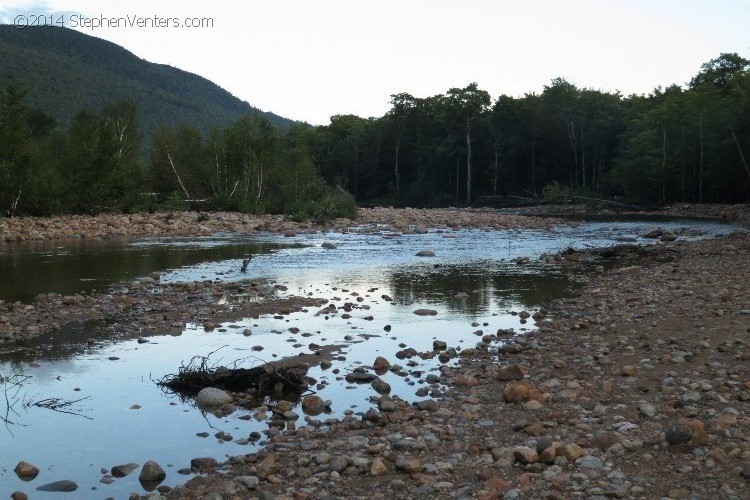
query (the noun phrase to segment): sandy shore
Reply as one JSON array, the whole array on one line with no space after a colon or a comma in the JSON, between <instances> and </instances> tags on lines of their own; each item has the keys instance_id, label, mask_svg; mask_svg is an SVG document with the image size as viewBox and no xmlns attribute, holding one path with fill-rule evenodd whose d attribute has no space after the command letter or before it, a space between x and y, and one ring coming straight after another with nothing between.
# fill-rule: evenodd
<instances>
[{"instance_id":1,"label":"sandy shore","mask_svg":"<svg viewBox=\"0 0 750 500\"><path fill-rule=\"evenodd\" d=\"M610 255L602 264L609 270L594 276L581 275L584 285L575 298L553 301L538 331L509 339L487 334L475 348L462 349L458 367L445 367L427 393L407 401L384 396L365 415L326 420L310 417L302 428L270 426L269 443L261 452L234 457L221 465L206 459L192 464L201 475L174 489L164 488L148 498L292 498L673 498L750 498L750 250L750 234L739 234L693 243L673 242L660 246L660 250ZM204 309L222 293L219 284L167 292L195 299L173 318L177 325L190 319L206 323L229 319L221 309ZM533 220L540 228L554 221L493 213L475 220L468 212L458 212L450 219L474 228ZM412 230L446 214L397 214L382 208L356 222L374 224L397 215ZM135 290L133 300L117 299L120 314L142 317L153 304ZM276 312L306 305L268 302ZM80 307L91 309L99 299L82 297ZM152 278L140 284L145 288L161 285ZM257 292L273 296L273 289L258 287ZM268 408L271 420L284 409ZM54 296L45 300L65 303L65 298ZM744 220L745 206L734 221ZM584 253L579 260L595 258Z\"/></svg>"}]
</instances>

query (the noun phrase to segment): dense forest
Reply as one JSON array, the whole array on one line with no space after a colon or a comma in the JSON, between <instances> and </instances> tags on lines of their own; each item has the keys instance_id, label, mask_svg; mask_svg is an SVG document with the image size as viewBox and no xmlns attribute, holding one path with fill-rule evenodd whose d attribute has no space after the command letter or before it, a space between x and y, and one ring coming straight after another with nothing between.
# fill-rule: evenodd
<instances>
[{"instance_id":1,"label":"dense forest","mask_svg":"<svg viewBox=\"0 0 750 500\"><path fill-rule=\"evenodd\" d=\"M555 79L538 94L493 97L474 83L423 99L404 93L391 96L391 109L379 119L337 114L326 127L295 124L281 129L264 117L246 115L228 126L217 126L207 133L191 125L164 124L151 134L140 134L138 113L149 112L124 99L109 103L99 111L79 110L67 127L58 126L46 110L31 106L25 89L11 84L0 91L0 206L6 214L92 213L101 211L194 208L286 213L298 219L353 215L355 203L413 205L497 204L522 198L568 202L599 198L644 205L678 202L748 202L750 193L750 62L735 54L724 54L704 64L685 88L675 85L644 96L629 96L578 87L561 78ZM142 140L149 143L149 157L141 155Z\"/></svg>"},{"instance_id":2,"label":"dense forest","mask_svg":"<svg viewBox=\"0 0 750 500\"><path fill-rule=\"evenodd\" d=\"M420 99L405 93L391 96L391 109L383 118L367 119L349 115L332 117L330 125L311 132L308 148L318 169L329 182L340 183L361 202L376 203L396 202L429 204L490 203L504 197L550 198L565 201L597 196L643 204L661 204L673 202L746 202L750 197L750 62L734 54L724 54L704 64L685 89L677 85L656 89L650 96L629 96L578 87L561 78L554 79L540 92L517 97L503 95L494 100L475 84L449 90L444 94Z\"/></svg>"}]
</instances>

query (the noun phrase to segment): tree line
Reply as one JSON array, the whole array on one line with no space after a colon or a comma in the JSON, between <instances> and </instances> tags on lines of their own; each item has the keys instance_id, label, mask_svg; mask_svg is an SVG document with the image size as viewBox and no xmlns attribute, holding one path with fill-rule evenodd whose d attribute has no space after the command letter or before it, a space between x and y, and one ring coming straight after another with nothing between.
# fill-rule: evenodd
<instances>
[{"instance_id":1,"label":"tree line","mask_svg":"<svg viewBox=\"0 0 750 500\"><path fill-rule=\"evenodd\" d=\"M594 197L641 204L662 204L674 202L748 202L750 194L750 62L736 54L724 54L704 64L688 85L659 88L647 96L580 88L562 78L553 79L540 93L493 98L475 83L422 99L406 93L391 95L389 112L379 118L333 115L330 125L316 127L299 123L282 130L262 117L246 117L205 134L190 126L158 128L150 138L150 157L143 159L137 112L132 102L115 102L98 112L81 110L67 129L62 131L44 111L27 107L23 89L12 85L0 92L0 206L6 214L92 213L107 210L190 209L285 213L299 219L354 215L356 202L367 204L437 205L460 204L496 204L524 198L569 202Z\"/></svg>"},{"instance_id":2,"label":"tree line","mask_svg":"<svg viewBox=\"0 0 750 500\"><path fill-rule=\"evenodd\" d=\"M508 196L565 201L597 197L643 204L662 204L674 202L747 202L750 198L750 62L736 54L725 54L704 64L685 89L677 85L656 89L649 96L629 95L579 87L561 78L554 79L539 93L529 93L521 97L502 95L494 100L474 83L442 94L421 99L406 93L391 95L391 108L383 117L366 119L351 115L332 116L331 124L317 129L309 148L323 176L330 182L339 182L361 202L441 204L509 202Z\"/></svg>"},{"instance_id":3,"label":"tree line","mask_svg":"<svg viewBox=\"0 0 750 500\"><path fill-rule=\"evenodd\" d=\"M26 106L24 89L12 84L0 92L0 206L7 215L23 214L44 215L64 213L93 214L105 211L202 210L226 210L259 213L286 213L299 220L311 218L322 220L338 216L355 217L355 200L341 187L327 184L319 174L300 136L308 133L307 126L296 126L283 131L266 118L247 115L227 127L214 129L205 137L197 129L187 126L158 128L153 135L150 158L144 160L141 154L141 139L137 109L131 102L121 101L106 106L98 113L87 110L78 111L67 130L56 129L54 120L42 111Z\"/></svg>"}]
</instances>

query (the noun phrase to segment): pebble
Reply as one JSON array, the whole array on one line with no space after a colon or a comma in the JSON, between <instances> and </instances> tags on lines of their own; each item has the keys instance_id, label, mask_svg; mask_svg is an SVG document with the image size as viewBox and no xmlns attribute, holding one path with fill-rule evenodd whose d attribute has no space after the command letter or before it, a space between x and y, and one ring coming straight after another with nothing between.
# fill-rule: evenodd
<instances>
[{"instance_id":1,"label":"pebble","mask_svg":"<svg viewBox=\"0 0 750 500\"><path fill-rule=\"evenodd\" d=\"M580 468L591 469L601 469L604 465L600 458L593 456L589 455L578 458L575 462L575 465Z\"/></svg>"},{"instance_id":2,"label":"pebble","mask_svg":"<svg viewBox=\"0 0 750 500\"><path fill-rule=\"evenodd\" d=\"M656 416L657 412L655 406L649 403L643 403L639 405L639 412L643 415L650 418Z\"/></svg>"}]
</instances>

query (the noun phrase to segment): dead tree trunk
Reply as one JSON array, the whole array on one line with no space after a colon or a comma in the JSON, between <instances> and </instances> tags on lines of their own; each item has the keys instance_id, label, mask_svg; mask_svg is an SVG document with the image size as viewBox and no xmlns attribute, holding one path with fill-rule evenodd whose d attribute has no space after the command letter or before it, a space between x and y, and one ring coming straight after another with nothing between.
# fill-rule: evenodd
<instances>
[{"instance_id":1,"label":"dead tree trunk","mask_svg":"<svg viewBox=\"0 0 750 500\"><path fill-rule=\"evenodd\" d=\"M741 161L747 176L750 181L750 167L749 167L745 157L738 138L732 128L730 131L736 145Z\"/></svg>"},{"instance_id":2,"label":"dead tree trunk","mask_svg":"<svg viewBox=\"0 0 750 500\"><path fill-rule=\"evenodd\" d=\"M179 185L185 195L186 199L190 199L189 193L182 181L177 170L175 165L171 157L168 146L164 141L164 146L167 156L169 162L172 170L175 175Z\"/></svg>"}]
</instances>

